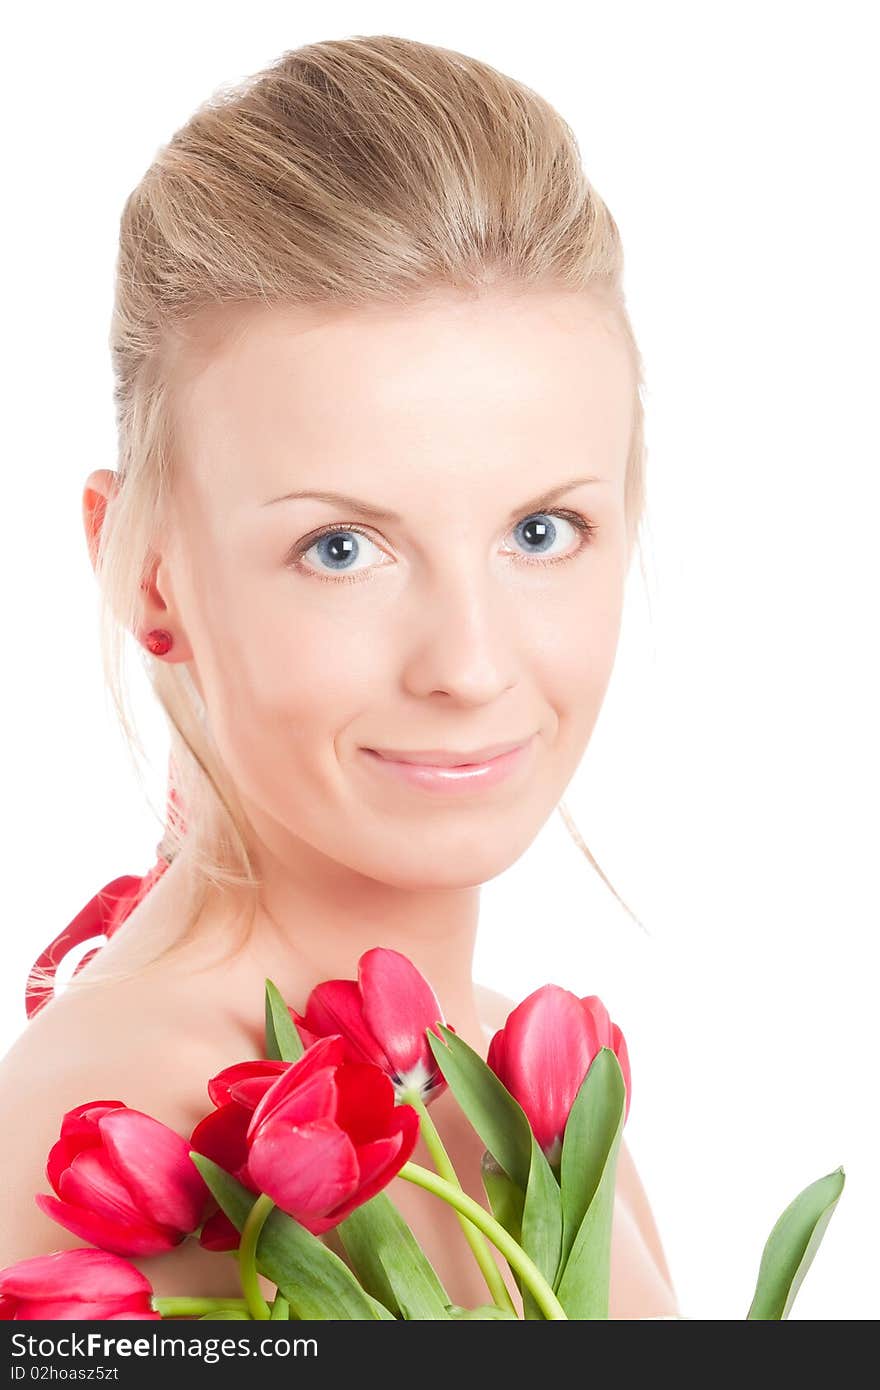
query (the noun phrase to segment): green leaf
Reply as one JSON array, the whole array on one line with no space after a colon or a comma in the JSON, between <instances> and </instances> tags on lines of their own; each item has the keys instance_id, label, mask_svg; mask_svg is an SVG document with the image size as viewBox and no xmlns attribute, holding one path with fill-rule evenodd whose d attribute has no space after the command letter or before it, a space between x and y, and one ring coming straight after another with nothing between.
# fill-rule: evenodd
<instances>
[{"instance_id":1,"label":"green leaf","mask_svg":"<svg viewBox=\"0 0 880 1390\"><path fill-rule=\"evenodd\" d=\"M290 1312L288 1302L281 1293L277 1293L270 1305L270 1320L289 1320L290 1316Z\"/></svg>"},{"instance_id":2,"label":"green leaf","mask_svg":"<svg viewBox=\"0 0 880 1390\"><path fill-rule=\"evenodd\" d=\"M265 984L265 1050L267 1059L295 1062L303 1055L305 1048L285 1002L279 991L272 981L267 978Z\"/></svg>"},{"instance_id":3,"label":"green leaf","mask_svg":"<svg viewBox=\"0 0 880 1390\"><path fill-rule=\"evenodd\" d=\"M373 1320L379 1317L373 1299L364 1291L347 1265L317 1237L276 1206L262 1227L256 1251L257 1268L275 1284L289 1303L293 1317L299 1320ZM238 1230L242 1230L256 1198L254 1194L206 1156L190 1150L190 1156L226 1215Z\"/></svg>"},{"instance_id":4,"label":"green leaf","mask_svg":"<svg viewBox=\"0 0 880 1390\"><path fill-rule=\"evenodd\" d=\"M493 1216L517 1242L521 1244L522 1221L525 1199L525 1192L518 1187L496 1161L489 1150L484 1150L481 1161L481 1171L483 1185Z\"/></svg>"},{"instance_id":5,"label":"green leaf","mask_svg":"<svg viewBox=\"0 0 880 1390\"><path fill-rule=\"evenodd\" d=\"M561 1258L555 1291L569 1318L579 1320L608 1320L611 1247L617 1164L626 1107L621 1099L615 1128L609 1138L608 1128L598 1131L594 1148L592 1138L587 1149L590 1159L588 1166L594 1170L598 1165L596 1153L606 1147L598 1182L566 1257ZM565 1222L566 1174L574 1185L577 1200L569 1198L572 1222L592 1181L577 1177L577 1168L571 1170L571 1160L584 1149L580 1121L576 1121L572 1151L566 1165L565 1148L568 1136L568 1125L563 1139L562 1186L563 1218ZM597 1089L602 1092L606 1066L622 1081L619 1065L612 1051L614 1065L603 1063L597 1073ZM603 1115L603 1106L592 1109L592 1100L580 1102L595 1114ZM609 1112L604 1110L604 1123L609 1124Z\"/></svg>"},{"instance_id":6,"label":"green leaf","mask_svg":"<svg viewBox=\"0 0 880 1390\"><path fill-rule=\"evenodd\" d=\"M780 1320L787 1319L795 1297L811 1264L844 1187L845 1175L842 1166L807 1186L784 1210L771 1231L763 1251L755 1293L747 1316L747 1320Z\"/></svg>"},{"instance_id":7,"label":"green leaf","mask_svg":"<svg viewBox=\"0 0 880 1390\"><path fill-rule=\"evenodd\" d=\"M599 1186L626 1100L625 1083L618 1060L612 1049L602 1047L596 1055L582 1082L571 1108L563 1136L560 1172L563 1216L562 1261L567 1261L577 1234Z\"/></svg>"},{"instance_id":8,"label":"green leaf","mask_svg":"<svg viewBox=\"0 0 880 1390\"><path fill-rule=\"evenodd\" d=\"M367 1297L374 1308L377 1318L381 1320L396 1320L395 1314L388 1309L382 1302L368 1294Z\"/></svg>"},{"instance_id":9,"label":"green leaf","mask_svg":"<svg viewBox=\"0 0 880 1390\"><path fill-rule=\"evenodd\" d=\"M516 1314L507 1309L492 1305L482 1305L472 1308L465 1308L458 1305L451 1304L446 1307L449 1318L456 1320L518 1320Z\"/></svg>"},{"instance_id":10,"label":"green leaf","mask_svg":"<svg viewBox=\"0 0 880 1390\"><path fill-rule=\"evenodd\" d=\"M380 1192L355 1210L335 1228L362 1286L387 1307L407 1320L446 1320L449 1297L409 1227L386 1192Z\"/></svg>"},{"instance_id":11,"label":"green leaf","mask_svg":"<svg viewBox=\"0 0 880 1390\"><path fill-rule=\"evenodd\" d=\"M496 1075L471 1047L444 1025L437 1023L443 1042L428 1028L426 1035L434 1056L459 1105L491 1154L514 1182L525 1192L529 1179L532 1134L525 1112Z\"/></svg>"},{"instance_id":12,"label":"green leaf","mask_svg":"<svg viewBox=\"0 0 880 1390\"><path fill-rule=\"evenodd\" d=\"M560 1190L544 1152L532 1136L532 1160L523 1213L521 1244L550 1285L554 1285L560 1260L563 1222ZM523 1299L523 1312L526 1320L545 1320L545 1316L528 1288L517 1280Z\"/></svg>"}]
</instances>

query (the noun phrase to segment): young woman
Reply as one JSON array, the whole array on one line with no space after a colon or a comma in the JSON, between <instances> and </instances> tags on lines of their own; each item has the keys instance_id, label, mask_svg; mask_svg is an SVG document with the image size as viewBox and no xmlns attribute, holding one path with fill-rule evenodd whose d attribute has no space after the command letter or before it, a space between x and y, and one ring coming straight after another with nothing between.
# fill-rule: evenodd
<instances>
[{"instance_id":1,"label":"young woman","mask_svg":"<svg viewBox=\"0 0 880 1390\"><path fill-rule=\"evenodd\" d=\"M107 676L127 731L121 659L130 633L140 642L171 733L170 817L155 871L101 901L111 938L57 998L31 993L33 1019L0 1067L0 1116L6 1123L0 1265L81 1243L34 1206L63 1112L88 1098L117 1098L187 1134L207 1110L206 1080L231 1062L261 1055L265 978L298 1010L320 980L356 977L358 956L376 944L404 951L430 981L454 1029L483 1055L514 1003L478 987L471 976L481 886L520 858L558 804L588 744L613 668L627 575L644 503L641 365L621 290L622 254L616 223L583 173L571 129L540 96L482 63L449 51L386 35L307 45L200 108L160 153L124 206L112 338L120 442L118 471L93 471L83 492L86 534L103 595ZM613 1239L611 1316L621 1318L676 1314L675 1296L651 1212L625 1143L620 1158ZM457 1303L485 1302L485 1285L452 1210L398 1178L388 1188ZM239 1293L235 1262L189 1243L170 1255L136 1261L158 1293ZM478 1141L447 1091L431 1108L466 1191L483 1201ZM31 990L52 980L38 969Z\"/></svg>"}]
</instances>

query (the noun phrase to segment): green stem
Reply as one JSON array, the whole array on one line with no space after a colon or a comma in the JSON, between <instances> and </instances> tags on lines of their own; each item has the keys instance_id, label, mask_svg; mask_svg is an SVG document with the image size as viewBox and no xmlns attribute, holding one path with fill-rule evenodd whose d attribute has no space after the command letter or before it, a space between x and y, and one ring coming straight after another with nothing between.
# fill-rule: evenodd
<instances>
[{"instance_id":1,"label":"green stem","mask_svg":"<svg viewBox=\"0 0 880 1390\"><path fill-rule=\"evenodd\" d=\"M255 1254L262 1228L275 1205L271 1197L263 1193L254 1202L242 1230L238 1254L240 1279L247 1306L252 1318L256 1320L271 1320L271 1312L260 1290L256 1267Z\"/></svg>"},{"instance_id":2,"label":"green stem","mask_svg":"<svg viewBox=\"0 0 880 1390\"><path fill-rule=\"evenodd\" d=\"M486 1240L470 1219L458 1210L457 1216L464 1235L482 1272L495 1305L512 1313L516 1311L502 1276L489 1250ZM440 1176L459 1189L463 1190L459 1179L427 1107L418 1091L414 1089L405 1093L402 1099L419 1113L422 1135Z\"/></svg>"},{"instance_id":3,"label":"green stem","mask_svg":"<svg viewBox=\"0 0 880 1390\"><path fill-rule=\"evenodd\" d=\"M271 1320L289 1320L289 1301L278 1291L272 1304L271 1313Z\"/></svg>"},{"instance_id":4,"label":"green stem","mask_svg":"<svg viewBox=\"0 0 880 1390\"><path fill-rule=\"evenodd\" d=\"M469 1218L495 1245L526 1284L546 1319L567 1320L567 1315L541 1272L522 1248L488 1212L459 1188L426 1168L408 1161L398 1172L397 1176L429 1190Z\"/></svg>"},{"instance_id":5,"label":"green stem","mask_svg":"<svg viewBox=\"0 0 880 1390\"><path fill-rule=\"evenodd\" d=\"M164 1318L185 1317L197 1317L203 1314L231 1308L248 1311L246 1300L229 1297L163 1296L154 1295L152 1299L152 1308Z\"/></svg>"}]
</instances>

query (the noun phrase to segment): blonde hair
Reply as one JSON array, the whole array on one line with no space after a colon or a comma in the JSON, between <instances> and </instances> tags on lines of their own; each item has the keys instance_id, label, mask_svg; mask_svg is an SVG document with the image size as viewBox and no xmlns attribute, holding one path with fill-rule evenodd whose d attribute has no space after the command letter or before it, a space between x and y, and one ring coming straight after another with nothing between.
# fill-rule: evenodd
<instances>
[{"instance_id":1,"label":"blonde hair","mask_svg":"<svg viewBox=\"0 0 880 1390\"><path fill-rule=\"evenodd\" d=\"M383 34L319 42L290 51L255 76L214 93L161 149L123 207L110 341L119 441L118 485L107 505L96 564L102 594L102 647L105 677L129 750L144 753L126 698L125 651L141 624L141 587L149 573L151 553L172 504L175 455L174 389L183 369L234 323L235 306L415 304L438 289L474 295L493 289L588 292L603 305L626 343L633 370L633 426L625 480L625 508L631 537L639 531L644 509L643 370L622 291L623 255L617 224L582 169L576 138L566 122L539 94L484 63L455 51ZM190 938L210 885L247 890L252 925L259 883L248 850L244 812L207 727L202 702L185 665L152 658L137 645L170 727L172 780L186 822L171 814L157 853L170 860L185 850L200 885L180 937L157 961ZM636 921L587 848L563 805L565 824L604 882Z\"/></svg>"}]
</instances>

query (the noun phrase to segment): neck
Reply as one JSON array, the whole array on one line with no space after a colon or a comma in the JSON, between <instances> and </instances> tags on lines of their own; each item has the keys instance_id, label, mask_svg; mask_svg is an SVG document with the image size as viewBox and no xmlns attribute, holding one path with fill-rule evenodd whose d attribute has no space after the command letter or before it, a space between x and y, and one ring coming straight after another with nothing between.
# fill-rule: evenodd
<instances>
[{"instance_id":1,"label":"neck","mask_svg":"<svg viewBox=\"0 0 880 1390\"><path fill-rule=\"evenodd\" d=\"M486 1044L472 971L479 910L479 887L443 889L400 887L370 879L316 853L299 842L282 854L262 841L255 857L261 882L254 921L246 944L221 970L224 999L237 1001L243 1023L250 1019L249 1032L261 1028L265 978L271 979L289 1005L304 1013L309 991L325 979L357 979L359 956L374 946L392 948L405 954L430 983L441 1005L444 1018L468 1044L485 1056ZM212 890L197 935L219 958L227 937L236 939L228 889Z\"/></svg>"}]
</instances>

